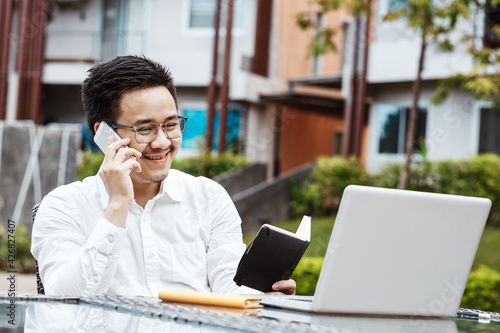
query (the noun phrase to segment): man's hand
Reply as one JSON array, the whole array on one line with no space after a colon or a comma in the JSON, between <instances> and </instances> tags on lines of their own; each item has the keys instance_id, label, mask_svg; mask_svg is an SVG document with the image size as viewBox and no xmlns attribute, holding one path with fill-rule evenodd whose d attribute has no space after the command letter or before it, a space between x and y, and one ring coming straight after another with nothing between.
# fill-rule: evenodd
<instances>
[{"instance_id":1,"label":"man's hand","mask_svg":"<svg viewBox=\"0 0 500 333\"><path fill-rule=\"evenodd\" d=\"M133 148L123 147L130 143L130 138L114 141L113 137L108 137L108 146L105 155L104 161L99 174L104 183L107 192L109 197L108 202L108 206L103 217L112 223L120 227L124 227L126 218L128 212L128 208L134 199L133 185L129 174L131 169L135 169L137 172L141 172L141 166L136 160L131 158L125 161L127 157L134 157L139 158L142 154Z\"/></svg>"},{"instance_id":2,"label":"man's hand","mask_svg":"<svg viewBox=\"0 0 500 333\"><path fill-rule=\"evenodd\" d=\"M273 284L272 289L273 287L274 292L268 292L265 294L295 295L296 287L296 283L293 279L289 279L287 280L282 280L277 282Z\"/></svg>"}]
</instances>

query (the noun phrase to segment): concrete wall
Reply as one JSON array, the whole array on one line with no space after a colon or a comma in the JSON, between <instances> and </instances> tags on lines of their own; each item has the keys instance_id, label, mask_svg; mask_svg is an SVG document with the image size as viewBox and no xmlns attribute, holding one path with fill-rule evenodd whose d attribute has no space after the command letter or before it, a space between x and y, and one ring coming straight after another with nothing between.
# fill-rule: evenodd
<instances>
[{"instance_id":1,"label":"concrete wall","mask_svg":"<svg viewBox=\"0 0 500 333\"><path fill-rule=\"evenodd\" d=\"M0 221L5 228L8 219L14 220L15 222L31 226L31 208L35 203L39 203L46 194L59 185L70 183L76 179L76 173L77 153L79 149L81 140L81 133L74 127L59 128L42 126L36 127L30 122L22 122L7 124L0 122L0 205Z\"/></svg>"},{"instance_id":2,"label":"concrete wall","mask_svg":"<svg viewBox=\"0 0 500 333\"><path fill-rule=\"evenodd\" d=\"M266 180L267 172L267 165L259 163L254 163L247 166L241 170L235 173L225 174L215 178L214 180L221 184L226 190L230 196L232 196L258 184Z\"/></svg>"},{"instance_id":3,"label":"concrete wall","mask_svg":"<svg viewBox=\"0 0 500 333\"><path fill-rule=\"evenodd\" d=\"M291 198L291 192L290 188L292 184L301 184L308 176L312 168L312 163L284 174L275 179L271 179L256 185L244 191L232 196L233 201L242 219L242 227L244 235L256 232L263 223L276 224L285 221L290 218L290 212L289 205Z\"/></svg>"}]
</instances>

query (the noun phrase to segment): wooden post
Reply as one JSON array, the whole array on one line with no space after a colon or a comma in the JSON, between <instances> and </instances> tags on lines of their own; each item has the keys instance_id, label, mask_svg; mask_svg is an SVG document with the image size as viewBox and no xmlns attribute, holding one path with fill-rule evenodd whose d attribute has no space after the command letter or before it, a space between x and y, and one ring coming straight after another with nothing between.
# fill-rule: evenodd
<instances>
[{"instance_id":1,"label":"wooden post","mask_svg":"<svg viewBox=\"0 0 500 333\"><path fill-rule=\"evenodd\" d=\"M228 101L229 95L229 77L230 65L231 45L232 25L234 0L228 0L227 13L226 35L225 44L224 64L223 71L223 84L222 84L220 100L221 101L219 135L219 142L218 153L222 155L225 151L226 142L227 122Z\"/></svg>"},{"instance_id":2,"label":"wooden post","mask_svg":"<svg viewBox=\"0 0 500 333\"><path fill-rule=\"evenodd\" d=\"M215 32L214 37L213 56L212 69L212 74L210 83L208 88L207 97L208 102L207 121L207 127L205 135L205 153L211 153L213 144L214 127L215 105L217 92L218 88L217 79L218 57L218 48L219 34L220 20L221 4L221 0L217 0L216 5L214 21L214 28Z\"/></svg>"}]
</instances>

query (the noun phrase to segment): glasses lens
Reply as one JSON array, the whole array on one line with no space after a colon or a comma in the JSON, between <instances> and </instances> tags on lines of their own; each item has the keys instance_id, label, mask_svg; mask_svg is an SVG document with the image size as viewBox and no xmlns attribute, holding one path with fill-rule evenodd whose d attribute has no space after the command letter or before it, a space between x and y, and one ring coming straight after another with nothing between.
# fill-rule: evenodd
<instances>
[{"instance_id":1,"label":"glasses lens","mask_svg":"<svg viewBox=\"0 0 500 333\"><path fill-rule=\"evenodd\" d=\"M137 126L135 131L136 135L136 138L137 142L142 143L147 143L153 141L154 141L158 132L158 124L154 123L149 123L147 124L143 124L139 126Z\"/></svg>"},{"instance_id":2,"label":"glasses lens","mask_svg":"<svg viewBox=\"0 0 500 333\"><path fill-rule=\"evenodd\" d=\"M166 123L165 126L166 133L169 138L173 139L181 137L185 127L185 120L181 118L177 118L179 119L172 120Z\"/></svg>"}]
</instances>

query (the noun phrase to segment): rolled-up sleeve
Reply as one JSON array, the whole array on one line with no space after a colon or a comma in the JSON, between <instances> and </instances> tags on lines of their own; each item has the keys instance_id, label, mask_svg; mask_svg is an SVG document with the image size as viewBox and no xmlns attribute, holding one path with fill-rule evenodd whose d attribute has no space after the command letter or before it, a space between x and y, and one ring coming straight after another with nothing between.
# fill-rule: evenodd
<instances>
[{"instance_id":1,"label":"rolled-up sleeve","mask_svg":"<svg viewBox=\"0 0 500 333\"><path fill-rule=\"evenodd\" d=\"M73 201L54 193L45 197L38 210L32 232L32 254L38 262L41 277L47 295L97 295L106 293L116 270L119 256L117 245L126 233L126 229L117 227L102 217L98 218L89 235L85 235L82 219L79 210L72 206Z\"/></svg>"}]
</instances>

